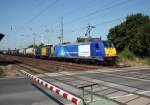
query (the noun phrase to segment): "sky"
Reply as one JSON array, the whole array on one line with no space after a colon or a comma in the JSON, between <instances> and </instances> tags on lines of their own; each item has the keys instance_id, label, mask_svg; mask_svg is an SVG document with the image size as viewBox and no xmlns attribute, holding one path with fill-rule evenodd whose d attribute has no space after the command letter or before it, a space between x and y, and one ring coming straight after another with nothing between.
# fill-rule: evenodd
<instances>
[{"instance_id":1,"label":"sky","mask_svg":"<svg viewBox=\"0 0 150 105\"><path fill-rule=\"evenodd\" d=\"M8 49L9 48L13 49L15 48L19 49L21 48L25 48L29 45L33 44L34 38L36 44L40 44L41 42L45 44L51 44L55 45L59 43L59 39L58 38L61 34L61 17L63 17L64 35L64 42L75 42L77 37L85 37L85 33L88 25L94 26L96 27L92 29L91 34L92 37L101 37L105 40L107 37L109 30L110 29L124 21L125 21L126 16L133 14L140 13L150 16L150 0L0 0L0 33L6 34L4 38L0 43L0 50Z\"/></svg>"}]
</instances>

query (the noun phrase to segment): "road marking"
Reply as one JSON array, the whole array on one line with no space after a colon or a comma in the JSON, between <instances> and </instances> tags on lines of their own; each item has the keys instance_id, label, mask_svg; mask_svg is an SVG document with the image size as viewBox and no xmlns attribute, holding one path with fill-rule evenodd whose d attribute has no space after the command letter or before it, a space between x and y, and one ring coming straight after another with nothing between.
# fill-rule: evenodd
<instances>
[{"instance_id":1,"label":"road marking","mask_svg":"<svg viewBox=\"0 0 150 105\"><path fill-rule=\"evenodd\" d=\"M142 79L132 77L119 75L109 73L97 72L105 75L109 75L117 77L129 79L142 81L146 82L150 82L150 80Z\"/></svg>"},{"instance_id":2,"label":"road marking","mask_svg":"<svg viewBox=\"0 0 150 105\"><path fill-rule=\"evenodd\" d=\"M136 92L140 94L149 93L150 92L150 90L148 91Z\"/></svg>"},{"instance_id":3,"label":"road marking","mask_svg":"<svg viewBox=\"0 0 150 105\"><path fill-rule=\"evenodd\" d=\"M143 73L139 72L128 72L130 73L134 73L132 74L136 73L140 75L141 74L148 76L150 76L150 74Z\"/></svg>"},{"instance_id":4,"label":"road marking","mask_svg":"<svg viewBox=\"0 0 150 105\"><path fill-rule=\"evenodd\" d=\"M110 97L108 98L114 99L119 98L128 97L133 95L135 94L128 94L126 95L120 96Z\"/></svg>"}]
</instances>

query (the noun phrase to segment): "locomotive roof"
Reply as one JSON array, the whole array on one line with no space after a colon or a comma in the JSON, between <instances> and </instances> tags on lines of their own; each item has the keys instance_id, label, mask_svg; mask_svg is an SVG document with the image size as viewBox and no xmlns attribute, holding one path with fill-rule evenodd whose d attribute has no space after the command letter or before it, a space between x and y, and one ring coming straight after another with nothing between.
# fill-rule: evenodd
<instances>
[{"instance_id":1,"label":"locomotive roof","mask_svg":"<svg viewBox=\"0 0 150 105\"><path fill-rule=\"evenodd\" d=\"M104 40L95 40L87 42L74 43L61 44L55 45L57 46L62 45L60 46L72 45L77 45L88 44L92 42L102 41Z\"/></svg>"}]
</instances>

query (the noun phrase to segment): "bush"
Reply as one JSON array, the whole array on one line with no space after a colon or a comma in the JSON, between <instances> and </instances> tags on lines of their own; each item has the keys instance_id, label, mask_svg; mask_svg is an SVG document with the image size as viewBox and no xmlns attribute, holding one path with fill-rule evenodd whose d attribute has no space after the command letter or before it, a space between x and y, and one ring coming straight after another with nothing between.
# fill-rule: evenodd
<instances>
[{"instance_id":1,"label":"bush","mask_svg":"<svg viewBox=\"0 0 150 105\"><path fill-rule=\"evenodd\" d=\"M150 58L147 58L146 60L146 64L150 65Z\"/></svg>"},{"instance_id":2,"label":"bush","mask_svg":"<svg viewBox=\"0 0 150 105\"><path fill-rule=\"evenodd\" d=\"M118 59L119 57L118 62L119 64L120 62L130 65L138 65L136 64L140 65L138 64L142 65L145 64L143 65L147 64L145 65L150 65L150 58L148 57L138 57L131 51L127 48L126 47L123 51L118 54Z\"/></svg>"},{"instance_id":3,"label":"bush","mask_svg":"<svg viewBox=\"0 0 150 105\"><path fill-rule=\"evenodd\" d=\"M119 52L119 56L118 54L119 59L124 60L128 60L126 59L131 60L135 60L136 58L136 56L127 48L125 48L120 54Z\"/></svg>"},{"instance_id":4,"label":"bush","mask_svg":"<svg viewBox=\"0 0 150 105\"><path fill-rule=\"evenodd\" d=\"M0 68L0 76L3 76L4 74L3 70L4 69Z\"/></svg>"}]
</instances>

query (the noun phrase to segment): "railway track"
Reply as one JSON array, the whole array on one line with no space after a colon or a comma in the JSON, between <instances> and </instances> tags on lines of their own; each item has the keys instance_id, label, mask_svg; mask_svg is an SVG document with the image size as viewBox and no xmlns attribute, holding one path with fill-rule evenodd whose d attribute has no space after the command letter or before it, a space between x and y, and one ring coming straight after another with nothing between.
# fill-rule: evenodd
<instances>
[{"instance_id":1,"label":"railway track","mask_svg":"<svg viewBox=\"0 0 150 105\"><path fill-rule=\"evenodd\" d=\"M21 61L19 62L24 63L30 65L35 66L41 69L45 69L46 71L46 69L51 71L51 69L54 71L62 70L71 71L78 71L82 70L86 71L89 70L93 70L103 68L99 66L86 65L80 64L71 63L61 62L49 60L37 59L29 58L25 57L11 56L7 56L8 58L16 61Z\"/></svg>"},{"instance_id":2,"label":"railway track","mask_svg":"<svg viewBox=\"0 0 150 105\"><path fill-rule=\"evenodd\" d=\"M89 71L93 70L107 68L115 68L113 69L117 68L116 69L125 67L127 66L119 66L113 65L115 66L110 66L94 65L80 64L68 62L63 62L51 60L41 59L36 59L27 57L23 57L15 56L5 55L8 59L12 59L18 61L19 61L26 64L37 67L41 69L46 70L51 72L60 71L58 70L64 71L62 70L67 71L86 71L91 70Z\"/></svg>"}]
</instances>

